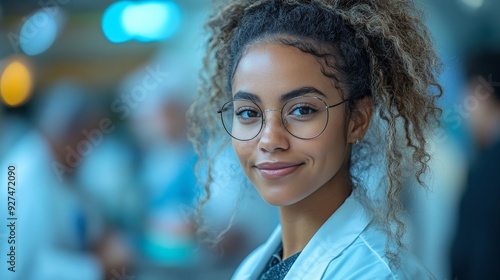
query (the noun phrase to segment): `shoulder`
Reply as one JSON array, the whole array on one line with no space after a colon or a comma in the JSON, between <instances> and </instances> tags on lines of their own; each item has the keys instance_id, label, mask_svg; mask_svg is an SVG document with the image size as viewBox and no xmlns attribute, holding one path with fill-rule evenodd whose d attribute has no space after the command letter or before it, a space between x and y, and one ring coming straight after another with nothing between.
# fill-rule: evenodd
<instances>
[{"instance_id":1,"label":"shoulder","mask_svg":"<svg viewBox=\"0 0 500 280\"><path fill-rule=\"evenodd\" d=\"M391 265L385 254L387 235L382 231L371 225L357 237L355 241L351 244L337 257L330 261L323 275L322 279L433 279L432 274L408 251L402 248L397 257L400 262L396 265Z\"/></svg>"}]
</instances>

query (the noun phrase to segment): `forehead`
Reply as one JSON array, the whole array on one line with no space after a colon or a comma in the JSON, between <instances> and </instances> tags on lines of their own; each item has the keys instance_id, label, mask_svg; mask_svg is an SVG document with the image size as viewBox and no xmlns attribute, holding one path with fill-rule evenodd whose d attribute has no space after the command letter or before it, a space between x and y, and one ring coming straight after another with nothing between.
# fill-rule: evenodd
<instances>
[{"instance_id":1,"label":"forehead","mask_svg":"<svg viewBox=\"0 0 500 280\"><path fill-rule=\"evenodd\" d=\"M276 43L262 43L251 46L242 57L235 71L232 86L232 91L233 95L238 91L243 91L250 92L264 98L278 96L300 87L313 87L324 93L328 99L333 99L338 93L331 79L325 76L322 72L322 65L313 55L305 53L294 47Z\"/></svg>"}]
</instances>

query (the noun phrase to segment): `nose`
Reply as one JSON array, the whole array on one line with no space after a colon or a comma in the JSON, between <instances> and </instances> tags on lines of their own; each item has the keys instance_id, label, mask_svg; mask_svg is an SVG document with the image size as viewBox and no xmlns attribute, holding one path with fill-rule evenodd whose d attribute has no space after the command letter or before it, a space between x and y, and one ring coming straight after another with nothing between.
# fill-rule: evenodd
<instances>
[{"instance_id":1,"label":"nose","mask_svg":"<svg viewBox=\"0 0 500 280\"><path fill-rule=\"evenodd\" d=\"M289 136L291 136L285 129L282 124L280 112L276 110L266 110L267 114L263 126L259 140L258 147L261 150L267 152L274 152L280 150L287 150L289 147ZM269 111L277 111L271 114Z\"/></svg>"}]
</instances>

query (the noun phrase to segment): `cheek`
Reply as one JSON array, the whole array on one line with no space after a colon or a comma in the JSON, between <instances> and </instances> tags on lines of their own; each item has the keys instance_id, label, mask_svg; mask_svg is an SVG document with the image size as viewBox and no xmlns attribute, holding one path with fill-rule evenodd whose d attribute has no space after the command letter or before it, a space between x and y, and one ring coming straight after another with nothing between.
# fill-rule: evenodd
<instances>
[{"instance_id":1,"label":"cheek","mask_svg":"<svg viewBox=\"0 0 500 280\"><path fill-rule=\"evenodd\" d=\"M337 161L344 154L345 146L345 139L338 135L327 138L325 134L325 141L319 141L315 143L311 143L310 148L309 148L314 154L315 158L321 159L322 162L328 162Z\"/></svg>"},{"instance_id":2,"label":"cheek","mask_svg":"<svg viewBox=\"0 0 500 280\"><path fill-rule=\"evenodd\" d=\"M321 162L323 168L330 169L336 166L344 160L346 149L346 136L342 124L336 123L338 124L333 125L328 129L318 138L314 141L310 143L310 149L314 154L317 159Z\"/></svg>"},{"instance_id":3,"label":"cheek","mask_svg":"<svg viewBox=\"0 0 500 280\"><path fill-rule=\"evenodd\" d=\"M244 141L244 142L232 139L232 145L236 155L237 155L239 161L243 168L247 168L247 164L246 162L251 158L253 153L255 149L255 145L252 145L253 141Z\"/></svg>"}]
</instances>

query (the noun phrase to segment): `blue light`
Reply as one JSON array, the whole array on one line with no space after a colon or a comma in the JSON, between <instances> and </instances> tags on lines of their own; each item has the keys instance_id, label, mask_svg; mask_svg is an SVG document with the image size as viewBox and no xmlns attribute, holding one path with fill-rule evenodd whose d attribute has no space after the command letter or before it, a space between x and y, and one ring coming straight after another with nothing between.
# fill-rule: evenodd
<instances>
[{"instance_id":1,"label":"blue light","mask_svg":"<svg viewBox=\"0 0 500 280\"><path fill-rule=\"evenodd\" d=\"M103 17L103 30L107 38L112 42L119 43L134 39L143 42L148 42L162 40L172 37L179 29L181 24L181 10L175 2L157 1L138 2L122 1L110 6L106 11Z\"/></svg>"},{"instance_id":2,"label":"blue light","mask_svg":"<svg viewBox=\"0 0 500 280\"><path fill-rule=\"evenodd\" d=\"M124 11L128 6L132 4L131 2L124 2L117 2L113 4L107 8L103 15L102 22L102 28L104 34L108 40L114 43L120 43L125 42L133 38L132 36L124 30L123 26L121 23L121 18Z\"/></svg>"},{"instance_id":3,"label":"blue light","mask_svg":"<svg viewBox=\"0 0 500 280\"><path fill-rule=\"evenodd\" d=\"M21 29L19 42L22 50L28 55L37 55L44 52L52 46L58 34L59 27L58 20L50 13L44 9L41 9L28 18L24 23Z\"/></svg>"}]
</instances>

